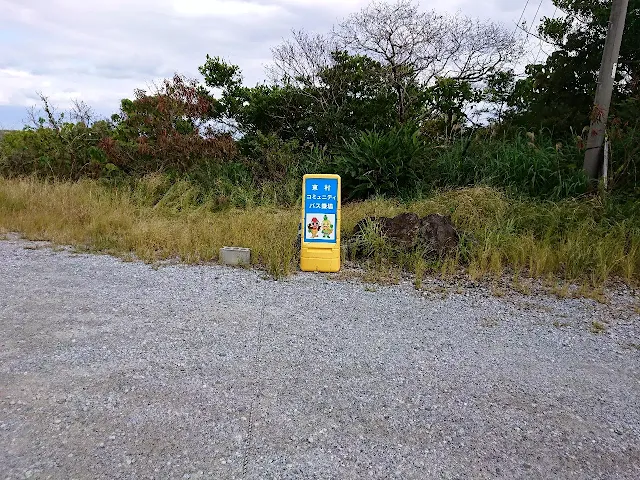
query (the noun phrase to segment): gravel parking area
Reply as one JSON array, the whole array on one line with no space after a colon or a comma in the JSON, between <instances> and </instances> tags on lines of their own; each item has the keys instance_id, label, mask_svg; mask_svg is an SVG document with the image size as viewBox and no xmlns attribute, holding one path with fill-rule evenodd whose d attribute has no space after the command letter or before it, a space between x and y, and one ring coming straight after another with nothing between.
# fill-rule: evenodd
<instances>
[{"instance_id":1,"label":"gravel parking area","mask_svg":"<svg viewBox=\"0 0 640 480\"><path fill-rule=\"evenodd\" d=\"M486 288L465 288L448 292L418 292L409 285L377 286L329 278L321 274L298 274L280 281L265 279L262 272L213 266L151 266L100 255L77 254L15 239L0 242L0 478L108 479L179 478L314 478L481 479L485 478L640 479L640 319L638 298L630 291L613 293L610 304L540 295L492 297Z\"/></svg>"}]
</instances>

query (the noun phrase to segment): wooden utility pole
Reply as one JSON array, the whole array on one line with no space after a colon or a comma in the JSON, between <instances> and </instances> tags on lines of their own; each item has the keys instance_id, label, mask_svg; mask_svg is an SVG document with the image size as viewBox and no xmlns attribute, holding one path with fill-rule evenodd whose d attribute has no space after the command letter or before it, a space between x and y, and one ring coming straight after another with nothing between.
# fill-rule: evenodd
<instances>
[{"instance_id":1,"label":"wooden utility pole","mask_svg":"<svg viewBox=\"0 0 640 480\"><path fill-rule=\"evenodd\" d=\"M591 179L598 179L600 170L600 162L602 155L603 143L613 88L628 5L628 0L613 0L605 45L600 69L596 94L591 117L591 122L584 161L584 170Z\"/></svg>"}]
</instances>

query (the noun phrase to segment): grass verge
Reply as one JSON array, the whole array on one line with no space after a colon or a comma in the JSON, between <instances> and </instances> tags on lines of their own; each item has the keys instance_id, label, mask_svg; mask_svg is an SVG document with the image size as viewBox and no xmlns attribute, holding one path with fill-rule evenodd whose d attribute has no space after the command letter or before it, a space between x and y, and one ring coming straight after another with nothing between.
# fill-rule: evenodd
<instances>
[{"instance_id":1,"label":"grass verge","mask_svg":"<svg viewBox=\"0 0 640 480\"><path fill-rule=\"evenodd\" d=\"M640 277L640 212L637 206L597 199L545 202L510 198L496 189L475 187L438 193L426 199L407 203L380 198L343 205L342 236L346 241L357 221L368 215L391 216L408 210L425 216L430 213L449 214L462 235L461 245L451 257L429 261L413 253L395 252L387 247L383 238L369 238L369 258L362 261L370 272L387 275L400 269L414 274L417 289L424 274L449 275L463 271L475 280L505 276L540 278L555 286L559 281L580 283L598 288L615 277L635 285ZM0 233L19 232L30 239L45 240L125 257L133 255L147 262L174 259L188 263L216 261L221 246L244 246L252 249L252 262L277 277L296 271L297 253L295 245L300 209L263 207L217 211L216 203L187 181L170 182L166 177L152 175L128 185L116 187L89 180L74 182L46 182L34 179L0 179Z\"/></svg>"}]
</instances>

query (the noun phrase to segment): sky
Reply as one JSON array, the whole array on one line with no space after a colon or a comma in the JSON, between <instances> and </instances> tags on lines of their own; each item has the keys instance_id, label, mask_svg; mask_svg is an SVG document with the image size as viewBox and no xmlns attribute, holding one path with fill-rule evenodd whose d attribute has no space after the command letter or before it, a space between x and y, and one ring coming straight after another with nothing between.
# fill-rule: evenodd
<instances>
[{"instance_id":1,"label":"sky","mask_svg":"<svg viewBox=\"0 0 640 480\"><path fill-rule=\"evenodd\" d=\"M345 17L367 5L369 0L53 0L0 0L0 129L22 128L28 107L38 103L37 91L44 93L59 110L68 109L73 98L90 104L98 115L107 116L118 111L120 99L130 98L135 88L145 88L152 82L178 73L199 79L198 66L203 64L207 54L218 56L241 67L245 84L252 86L266 79L264 67L271 62L271 49L290 36L292 29L324 33ZM538 17L554 15L552 0L450 0L446 2L419 0L422 9L455 12L503 23L513 29L527 3L523 19L532 23L540 2ZM538 52L537 39L531 46Z\"/></svg>"}]
</instances>

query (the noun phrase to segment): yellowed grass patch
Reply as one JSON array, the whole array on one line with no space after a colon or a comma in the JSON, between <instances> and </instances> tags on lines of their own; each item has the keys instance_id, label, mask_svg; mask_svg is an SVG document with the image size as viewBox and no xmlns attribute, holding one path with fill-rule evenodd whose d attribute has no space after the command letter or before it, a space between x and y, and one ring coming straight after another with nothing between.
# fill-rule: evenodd
<instances>
[{"instance_id":1,"label":"yellowed grass patch","mask_svg":"<svg viewBox=\"0 0 640 480\"><path fill-rule=\"evenodd\" d=\"M216 261L221 246L244 246L252 249L252 264L261 266L274 276L288 275L297 269L296 239L300 214L299 207L280 208L262 207L219 211L197 188L185 181L172 182L163 176L153 175L136 181L131 185L114 187L90 180L75 182L46 182L34 179L0 179L0 233L15 231L30 239L45 240L129 258L135 256L148 262L170 259L191 263ZM534 277L562 285L572 281L598 288L614 276L635 284L640 276L640 236L638 228L623 222L611 225L598 224L593 213L599 206L593 202L568 200L560 203L514 201L495 189L477 187L443 192L427 199L408 203L384 199L375 199L343 205L342 237L347 242L356 223L366 216L391 216L408 211L422 215L437 213L450 215L463 237L462 244L452 256L428 261L413 253L398 253L386 247L384 239L369 238L366 278L399 279L400 270L416 275L414 285L420 289L424 275L454 276L464 271L473 279L495 279L507 273L518 278ZM557 294L566 294L566 286L556 286Z\"/></svg>"}]
</instances>

